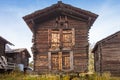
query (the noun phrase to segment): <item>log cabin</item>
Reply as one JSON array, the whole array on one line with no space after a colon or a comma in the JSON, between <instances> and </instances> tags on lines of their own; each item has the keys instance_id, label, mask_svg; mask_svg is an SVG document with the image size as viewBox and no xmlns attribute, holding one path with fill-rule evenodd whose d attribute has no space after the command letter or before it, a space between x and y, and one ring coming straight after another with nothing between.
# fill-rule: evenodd
<instances>
[{"instance_id":1,"label":"log cabin","mask_svg":"<svg viewBox=\"0 0 120 80\"><path fill-rule=\"evenodd\" d=\"M99 73L110 72L112 76L120 76L120 31L116 32L116 33L105 38L97 42L92 52L94 53L94 65L95 71Z\"/></svg>"},{"instance_id":2,"label":"log cabin","mask_svg":"<svg viewBox=\"0 0 120 80\"><path fill-rule=\"evenodd\" d=\"M7 44L12 45L14 45L2 37L0 35L0 72L4 72L5 70L10 69L10 68L7 61L5 52L6 46Z\"/></svg>"},{"instance_id":3,"label":"log cabin","mask_svg":"<svg viewBox=\"0 0 120 80\"><path fill-rule=\"evenodd\" d=\"M32 51L34 58L34 71L40 73L40 74L44 73L53 72L51 73L66 72L85 72L87 71L88 63L88 49L89 45L88 40L88 36L89 30L98 16L97 14L92 13L92 12L81 9L68 4L62 3L62 1L58 1L58 3L54 4L49 7L36 11L23 17L24 20L32 32L33 33L33 37L32 42L33 42Z\"/></svg>"},{"instance_id":4,"label":"log cabin","mask_svg":"<svg viewBox=\"0 0 120 80\"><path fill-rule=\"evenodd\" d=\"M8 62L15 63L16 64L16 68L17 67L22 71L25 69L23 68L28 68L29 64L29 58L31 57L27 49L25 48L20 48L18 49L14 49L7 51L6 50L6 55Z\"/></svg>"},{"instance_id":5,"label":"log cabin","mask_svg":"<svg viewBox=\"0 0 120 80\"><path fill-rule=\"evenodd\" d=\"M6 44L12 45L14 45L2 37L0 35L0 56L5 56L5 52Z\"/></svg>"}]
</instances>

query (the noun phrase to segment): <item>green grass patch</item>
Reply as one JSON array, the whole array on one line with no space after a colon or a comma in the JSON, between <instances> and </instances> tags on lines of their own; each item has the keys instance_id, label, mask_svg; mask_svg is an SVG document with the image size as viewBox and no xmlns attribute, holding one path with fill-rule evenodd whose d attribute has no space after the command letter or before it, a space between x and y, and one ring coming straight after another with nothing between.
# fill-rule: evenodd
<instances>
[{"instance_id":1,"label":"green grass patch","mask_svg":"<svg viewBox=\"0 0 120 80\"><path fill-rule=\"evenodd\" d=\"M104 73L101 75L100 75L96 73L88 75L84 75L82 74L81 76L81 73L79 77L75 75L67 74L65 75L64 73L62 76L53 74L39 75L30 75L28 74L24 75L23 73L19 72L10 72L12 73L7 74L9 73L0 74L0 80L120 80L120 77L110 77L110 74L108 73Z\"/></svg>"}]
</instances>

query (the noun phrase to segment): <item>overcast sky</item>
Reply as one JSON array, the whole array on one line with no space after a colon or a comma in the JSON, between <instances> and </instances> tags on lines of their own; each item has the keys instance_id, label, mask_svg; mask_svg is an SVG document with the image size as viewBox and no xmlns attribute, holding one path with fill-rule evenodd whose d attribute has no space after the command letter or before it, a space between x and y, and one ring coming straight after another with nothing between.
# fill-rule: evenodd
<instances>
[{"instance_id":1,"label":"overcast sky","mask_svg":"<svg viewBox=\"0 0 120 80\"><path fill-rule=\"evenodd\" d=\"M4 37L6 39L15 45L11 48L27 48L32 56L31 50L32 42L31 44L32 37L32 33L22 18L22 17L35 11L38 10L42 9L51 5L57 3L58 0L0 0L0 36ZM91 44L93 44L102 39L120 30L120 0L63 0L61 1L67 4L73 5L73 6L77 7L90 11L99 15L99 16L91 28L89 34L89 40Z\"/></svg>"}]
</instances>

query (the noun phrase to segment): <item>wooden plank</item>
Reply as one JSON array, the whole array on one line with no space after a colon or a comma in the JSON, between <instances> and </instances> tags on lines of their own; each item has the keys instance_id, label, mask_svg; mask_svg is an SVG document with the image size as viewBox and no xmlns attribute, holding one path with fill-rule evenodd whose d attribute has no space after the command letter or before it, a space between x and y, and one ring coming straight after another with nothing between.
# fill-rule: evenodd
<instances>
[{"instance_id":1,"label":"wooden plank","mask_svg":"<svg viewBox=\"0 0 120 80\"><path fill-rule=\"evenodd\" d=\"M87 53L87 47L85 46L88 46L88 31L87 24L84 22L79 21L71 19L69 21L69 17L68 20L69 24L68 24L69 29L72 29L72 36L73 34L72 39L73 37L72 44L75 46L71 46L73 47L65 51L70 51L70 69L72 70L81 71L85 71L87 68L87 62L88 60L87 55L86 51ZM36 72L38 69L38 73L40 71L41 73L45 71L50 70L51 70L51 68L53 71L57 69L52 69L53 68L51 67L55 65L55 64L53 65L51 61L52 53L51 54L49 47L50 49L51 43L51 31L49 30L56 29L60 29L61 35L62 38L62 30L67 28L63 27L65 26L57 26L59 27L54 26L56 23L55 19L47 21L44 23L38 24L37 27L38 29L37 30L35 42L34 42L36 47L35 48L37 49L39 56L47 56L45 57L39 57L39 58L35 60ZM59 57L59 59L58 63L55 63L59 65L58 66L57 70L62 70L62 65L63 67L62 63L64 62L61 62L66 60L62 60L61 56L62 57L63 55L62 54L65 48L62 48L60 52L60 49L55 51L54 49L53 52L55 52L59 54L58 59ZM62 42L63 42L61 38L61 46L62 46ZM49 54L46 54L47 53Z\"/></svg>"},{"instance_id":2,"label":"wooden plank","mask_svg":"<svg viewBox=\"0 0 120 80\"><path fill-rule=\"evenodd\" d=\"M62 70L62 52L58 52L59 57L58 55L59 61L59 70Z\"/></svg>"},{"instance_id":3,"label":"wooden plank","mask_svg":"<svg viewBox=\"0 0 120 80\"><path fill-rule=\"evenodd\" d=\"M73 55L73 51L70 51L70 69L73 70L74 70L73 59L74 61Z\"/></svg>"},{"instance_id":4,"label":"wooden plank","mask_svg":"<svg viewBox=\"0 0 120 80\"><path fill-rule=\"evenodd\" d=\"M50 71L51 69L51 52L48 52L48 65Z\"/></svg>"}]
</instances>

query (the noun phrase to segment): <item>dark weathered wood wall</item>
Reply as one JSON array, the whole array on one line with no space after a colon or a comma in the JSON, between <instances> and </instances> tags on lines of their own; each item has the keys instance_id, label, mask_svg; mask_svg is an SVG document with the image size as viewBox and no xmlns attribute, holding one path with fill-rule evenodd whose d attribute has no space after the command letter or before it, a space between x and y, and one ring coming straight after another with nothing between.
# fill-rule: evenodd
<instances>
[{"instance_id":1,"label":"dark weathered wood wall","mask_svg":"<svg viewBox=\"0 0 120 80\"><path fill-rule=\"evenodd\" d=\"M29 58L26 52L22 51L24 52L11 53L7 53L6 51L6 56L8 60L8 62L14 63L17 64L24 64L24 67L28 67L29 63Z\"/></svg>"},{"instance_id":2,"label":"dark weathered wood wall","mask_svg":"<svg viewBox=\"0 0 120 80\"><path fill-rule=\"evenodd\" d=\"M4 56L5 54L5 44L1 39L0 41L0 56Z\"/></svg>"},{"instance_id":3,"label":"dark weathered wood wall","mask_svg":"<svg viewBox=\"0 0 120 80\"><path fill-rule=\"evenodd\" d=\"M109 72L113 75L120 76L120 33L115 34L113 37L112 37L109 39L104 40L104 41L99 44L98 43L98 47L96 51L95 52L95 69L97 72L101 72L101 73L105 72Z\"/></svg>"}]
</instances>

